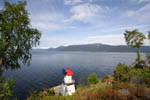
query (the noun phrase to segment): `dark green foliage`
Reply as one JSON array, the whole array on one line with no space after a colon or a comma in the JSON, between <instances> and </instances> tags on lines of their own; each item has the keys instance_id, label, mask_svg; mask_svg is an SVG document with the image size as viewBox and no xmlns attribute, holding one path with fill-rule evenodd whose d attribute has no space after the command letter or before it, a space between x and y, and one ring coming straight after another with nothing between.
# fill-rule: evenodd
<instances>
[{"instance_id":1,"label":"dark green foliage","mask_svg":"<svg viewBox=\"0 0 150 100\"><path fill-rule=\"evenodd\" d=\"M22 62L24 64L29 64L31 59L31 55L30 51L32 48L33 47L39 45L39 41L41 36L41 33L36 29L32 28L28 15L29 14L27 10L25 10L26 2L19 2L16 4L12 4L8 2L6 1L8 0L3 0L4 2L4 7L1 11L0 9L0 100L14 100L13 96L13 92L14 82L11 80L2 81L2 74L5 69L13 69L20 68L20 63L18 62Z\"/></svg>"},{"instance_id":2,"label":"dark green foliage","mask_svg":"<svg viewBox=\"0 0 150 100\"><path fill-rule=\"evenodd\" d=\"M146 55L146 60L150 61L150 52L145 53Z\"/></svg>"},{"instance_id":3,"label":"dark green foliage","mask_svg":"<svg viewBox=\"0 0 150 100\"><path fill-rule=\"evenodd\" d=\"M144 39L146 39L145 35L140 32L136 29L131 31L126 30L124 34L127 45L134 48L140 48L140 46L144 44Z\"/></svg>"},{"instance_id":4,"label":"dark green foliage","mask_svg":"<svg viewBox=\"0 0 150 100\"><path fill-rule=\"evenodd\" d=\"M144 43L144 39L146 39L145 35L140 32L136 29L131 31L126 30L124 34L127 45L133 48L138 48L137 55L137 59L135 60L140 61L141 60L140 55L140 45L141 47Z\"/></svg>"},{"instance_id":5,"label":"dark green foliage","mask_svg":"<svg viewBox=\"0 0 150 100\"><path fill-rule=\"evenodd\" d=\"M141 81L140 84L141 84L141 83L146 85L146 86L150 85L150 81L149 83L150 79L150 68L148 68L138 69L129 67L124 64L119 63L117 66L115 71L114 72L114 73L113 77L114 75L114 80L117 81L123 82L127 82L135 80L137 80L137 82L136 81L133 83L138 84L139 84L138 80L139 81Z\"/></svg>"},{"instance_id":6,"label":"dark green foliage","mask_svg":"<svg viewBox=\"0 0 150 100\"><path fill-rule=\"evenodd\" d=\"M19 68L20 66L19 61L23 62L25 64L29 64L31 57L30 51L33 46L37 46L39 43L39 39L40 41L41 34L38 30L31 27L30 21L28 17L28 13L29 14L27 10L25 10L26 2L20 2L17 4L12 4L4 0L4 7L1 11L0 28L0 61L2 61L2 63L0 69L0 70L4 69L12 69Z\"/></svg>"},{"instance_id":7,"label":"dark green foliage","mask_svg":"<svg viewBox=\"0 0 150 100\"><path fill-rule=\"evenodd\" d=\"M131 76L136 75L141 77L142 78L150 78L150 68L139 69L131 68L129 71L129 75Z\"/></svg>"},{"instance_id":8,"label":"dark green foliage","mask_svg":"<svg viewBox=\"0 0 150 100\"><path fill-rule=\"evenodd\" d=\"M16 100L16 97L14 97L13 89L14 87L14 81L10 79L8 79L2 82L0 82L0 100Z\"/></svg>"},{"instance_id":9,"label":"dark green foliage","mask_svg":"<svg viewBox=\"0 0 150 100\"><path fill-rule=\"evenodd\" d=\"M124 64L119 63L117 66L115 71L114 72L114 79L117 81L123 81L121 82L127 81L129 77L128 72L128 67Z\"/></svg>"},{"instance_id":10,"label":"dark green foliage","mask_svg":"<svg viewBox=\"0 0 150 100\"><path fill-rule=\"evenodd\" d=\"M93 73L89 75L88 78L88 83L89 85L98 83L99 81L98 77L97 77L96 73Z\"/></svg>"}]
</instances>

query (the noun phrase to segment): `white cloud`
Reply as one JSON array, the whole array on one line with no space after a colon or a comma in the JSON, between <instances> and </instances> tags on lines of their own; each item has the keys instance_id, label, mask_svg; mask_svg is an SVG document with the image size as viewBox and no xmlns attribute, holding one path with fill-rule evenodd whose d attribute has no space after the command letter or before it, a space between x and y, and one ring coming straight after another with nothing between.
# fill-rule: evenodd
<instances>
[{"instance_id":1,"label":"white cloud","mask_svg":"<svg viewBox=\"0 0 150 100\"><path fill-rule=\"evenodd\" d=\"M109 35L105 35L91 36L87 37L87 40L91 42L92 43L100 43L112 45L126 45L125 38L124 40L124 35L122 34L107 34ZM149 45L149 41L147 40L144 41L145 44L143 45ZM146 36L148 35L146 34L145 34Z\"/></svg>"},{"instance_id":2,"label":"white cloud","mask_svg":"<svg viewBox=\"0 0 150 100\"><path fill-rule=\"evenodd\" d=\"M31 23L32 26L38 29L46 31L51 30L56 30L61 29L61 26L57 25L59 24L46 23L38 22L34 22L36 23Z\"/></svg>"},{"instance_id":3,"label":"white cloud","mask_svg":"<svg viewBox=\"0 0 150 100\"><path fill-rule=\"evenodd\" d=\"M127 15L130 16L141 15L147 13L149 13L150 15L150 4L148 4L144 6L137 10L132 11L134 10L132 10L127 12Z\"/></svg>"},{"instance_id":4,"label":"white cloud","mask_svg":"<svg viewBox=\"0 0 150 100\"><path fill-rule=\"evenodd\" d=\"M87 4L82 4L75 6L73 6L70 10L71 13L73 14L70 19L65 20L68 21L72 21L76 20L83 21L87 21L93 18L94 20L94 17L100 17L101 13L107 12L105 11L109 9L108 7L104 7L98 6L100 5L85 3Z\"/></svg>"},{"instance_id":5,"label":"white cloud","mask_svg":"<svg viewBox=\"0 0 150 100\"><path fill-rule=\"evenodd\" d=\"M137 0L140 2L150 2L150 0Z\"/></svg>"},{"instance_id":6,"label":"white cloud","mask_svg":"<svg viewBox=\"0 0 150 100\"><path fill-rule=\"evenodd\" d=\"M33 47L33 49L47 49L51 47L46 46L36 46L38 47Z\"/></svg>"},{"instance_id":7,"label":"white cloud","mask_svg":"<svg viewBox=\"0 0 150 100\"><path fill-rule=\"evenodd\" d=\"M148 22L146 21L150 20L150 4L146 4L146 5L136 10L131 10L126 12L128 13L126 13L128 17L133 18L135 20L142 22Z\"/></svg>"},{"instance_id":8,"label":"white cloud","mask_svg":"<svg viewBox=\"0 0 150 100\"><path fill-rule=\"evenodd\" d=\"M130 3L135 4L147 3L150 2L150 0L129 0Z\"/></svg>"},{"instance_id":9,"label":"white cloud","mask_svg":"<svg viewBox=\"0 0 150 100\"><path fill-rule=\"evenodd\" d=\"M81 0L64 0L64 4L67 5L73 5L84 2Z\"/></svg>"},{"instance_id":10,"label":"white cloud","mask_svg":"<svg viewBox=\"0 0 150 100\"><path fill-rule=\"evenodd\" d=\"M135 0L140 3L145 2L150 2L150 0Z\"/></svg>"},{"instance_id":11,"label":"white cloud","mask_svg":"<svg viewBox=\"0 0 150 100\"><path fill-rule=\"evenodd\" d=\"M57 36L43 35L41 39L42 43L41 44L38 48L42 48L44 49L52 47L65 46L71 45L84 44L100 43L104 44L113 45L126 45L125 38L124 40L124 35L122 34L109 34L105 35L99 35L83 37L61 37ZM149 45L149 41L147 40L145 40L145 44L143 45Z\"/></svg>"},{"instance_id":12,"label":"white cloud","mask_svg":"<svg viewBox=\"0 0 150 100\"><path fill-rule=\"evenodd\" d=\"M125 45L124 35L122 34L108 34L110 35L105 35L91 36L90 36L86 38L90 41L92 41L96 43L100 43L114 45Z\"/></svg>"},{"instance_id":13,"label":"white cloud","mask_svg":"<svg viewBox=\"0 0 150 100\"><path fill-rule=\"evenodd\" d=\"M39 30L44 31L59 30L65 27L61 21L64 19L64 15L60 13L56 13L52 12L54 13L45 12L41 12L39 13L30 15L31 23L32 26L39 29Z\"/></svg>"}]
</instances>

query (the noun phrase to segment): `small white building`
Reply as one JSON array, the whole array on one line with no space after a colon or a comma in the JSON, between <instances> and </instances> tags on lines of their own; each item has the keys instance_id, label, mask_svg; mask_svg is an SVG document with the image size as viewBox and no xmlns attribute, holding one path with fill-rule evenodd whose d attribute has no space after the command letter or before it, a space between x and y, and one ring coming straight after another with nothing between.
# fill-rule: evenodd
<instances>
[{"instance_id":1,"label":"small white building","mask_svg":"<svg viewBox=\"0 0 150 100\"><path fill-rule=\"evenodd\" d=\"M67 68L66 72L65 73L63 81L61 90L61 94L64 96L65 95L72 95L72 93L75 93L75 86L74 82L75 84L75 80L72 79L73 72L69 69L71 68Z\"/></svg>"}]
</instances>

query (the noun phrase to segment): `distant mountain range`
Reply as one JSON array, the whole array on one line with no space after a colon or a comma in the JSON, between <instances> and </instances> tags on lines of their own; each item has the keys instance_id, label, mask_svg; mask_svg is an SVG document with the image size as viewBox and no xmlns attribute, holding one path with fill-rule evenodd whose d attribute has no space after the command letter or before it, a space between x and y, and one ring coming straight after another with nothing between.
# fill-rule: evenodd
<instances>
[{"instance_id":1,"label":"distant mountain range","mask_svg":"<svg viewBox=\"0 0 150 100\"><path fill-rule=\"evenodd\" d=\"M120 45L116 46L109 45L98 43L94 43L96 44L90 44L76 45L62 46L55 48L50 48L47 50L52 51L81 51L96 52L136 52L137 50L136 48L132 48L124 45ZM146 52L150 51L150 46L141 46L140 50L142 51L140 52Z\"/></svg>"}]
</instances>

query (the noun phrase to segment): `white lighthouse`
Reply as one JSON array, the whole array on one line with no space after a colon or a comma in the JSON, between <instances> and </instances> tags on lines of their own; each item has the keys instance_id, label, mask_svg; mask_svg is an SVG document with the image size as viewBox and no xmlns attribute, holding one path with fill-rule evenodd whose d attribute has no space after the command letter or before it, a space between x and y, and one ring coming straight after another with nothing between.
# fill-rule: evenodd
<instances>
[{"instance_id":1,"label":"white lighthouse","mask_svg":"<svg viewBox=\"0 0 150 100\"><path fill-rule=\"evenodd\" d=\"M73 72L69 69L71 68L67 68L66 72L65 73L62 85L61 93L63 96L66 95L72 95L72 93L75 93L75 84L74 86L75 80L72 79Z\"/></svg>"}]
</instances>

